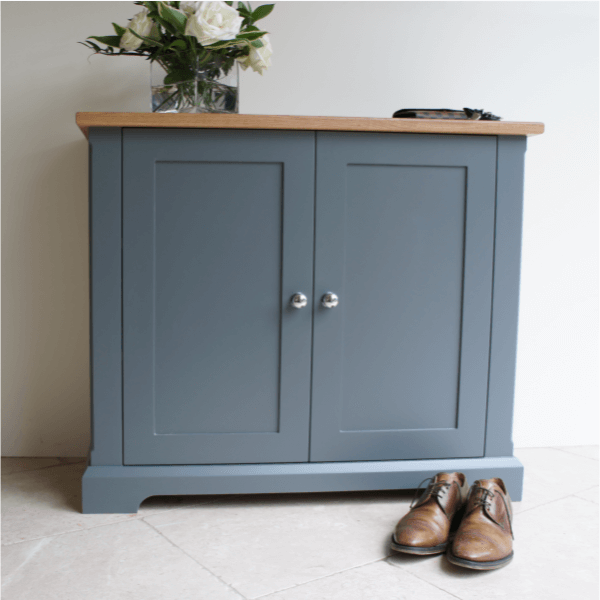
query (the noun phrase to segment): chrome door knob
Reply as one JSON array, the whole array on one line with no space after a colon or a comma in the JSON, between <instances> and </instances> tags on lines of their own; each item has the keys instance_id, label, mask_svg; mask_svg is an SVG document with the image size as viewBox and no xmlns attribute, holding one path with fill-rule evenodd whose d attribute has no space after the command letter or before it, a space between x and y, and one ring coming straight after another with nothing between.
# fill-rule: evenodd
<instances>
[{"instance_id":1,"label":"chrome door knob","mask_svg":"<svg viewBox=\"0 0 600 600\"><path fill-rule=\"evenodd\" d=\"M339 305L339 300L338 296L334 293L328 292L322 297L321 301L322 305L326 308L334 308Z\"/></svg>"},{"instance_id":2,"label":"chrome door knob","mask_svg":"<svg viewBox=\"0 0 600 600\"><path fill-rule=\"evenodd\" d=\"M299 309L304 307L306 306L308 301L306 296L304 294L300 293L296 293L291 297L290 301L290 305L295 308Z\"/></svg>"}]
</instances>

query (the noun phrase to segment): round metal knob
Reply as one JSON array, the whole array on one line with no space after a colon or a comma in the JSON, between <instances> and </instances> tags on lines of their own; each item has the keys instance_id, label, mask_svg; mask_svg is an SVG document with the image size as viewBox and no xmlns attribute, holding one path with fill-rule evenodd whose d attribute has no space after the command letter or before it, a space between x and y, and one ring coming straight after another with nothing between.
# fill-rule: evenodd
<instances>
[{"instance_id":1,"label":"round metal knob","mask_svg":"<svg viewBox=\"0 0 600 600\"><path fill-rule=\"evenodd\" d=\"M290 301L290 305L295 308L299 309L304 307L306 306L308 302L307 298L304 294L300 293L296 293L291 297Z\"/></svg>"},{"instance_id":2,"label":"round metal knob","mask_svg":"<svg viewBox=\"0 0 600 600\"><path fill-rule=\"evenodd\" d=\"M321 301L322 305L326 308L334 308L339 305L339 300L338 296L334 293L328 292L322 297Z\"/></svg>"}]
</instances>

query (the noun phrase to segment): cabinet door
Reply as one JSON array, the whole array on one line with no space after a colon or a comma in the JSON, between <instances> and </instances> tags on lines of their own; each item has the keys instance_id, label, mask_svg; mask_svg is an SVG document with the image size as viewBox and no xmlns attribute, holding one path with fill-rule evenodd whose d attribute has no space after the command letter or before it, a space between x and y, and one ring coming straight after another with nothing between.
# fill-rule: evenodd
<instances>
[{"instance_id":1,"label":"cabinet door","mask_svg":"<svg viewBox=\"0 0 600 600\"><path fill-rule=\"evenodd\" d=\"M301 310L289 307L290 296L299 291L312 298L314 199L314 132L263 132L249 131L126 129L123 135L123 216L124 450L125 464L191 464L297 462L308 461L310 373L311 304Z\"/></svg>"},{"instance_id":2,"label":"cabinet door","mask_svg":"<svg viewBox=\"0 0 600 600\"><path fill-rule=\"evenodd\" d=\"M311 449L311 461L411 459L483 456L486 413L494 230L496 138L492 137L384 134L317 133L317 176ZM339 295L339 306L324 309L319 303L326 291Z\"/></svg>"}]
</instances>

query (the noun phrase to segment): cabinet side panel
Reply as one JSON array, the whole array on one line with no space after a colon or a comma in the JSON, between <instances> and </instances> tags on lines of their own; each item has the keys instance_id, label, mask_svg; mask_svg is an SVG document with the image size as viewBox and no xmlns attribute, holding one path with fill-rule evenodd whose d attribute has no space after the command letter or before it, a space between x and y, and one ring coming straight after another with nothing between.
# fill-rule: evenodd
<instances>
[{"instance_id":1,"label":"cabinet side panel","mask_svg":"<svg viewBox=\"0 0 600 600\"><path fill-rule=\"evenodd\" d=\"M121 130L116 128L92 129L89 136L90 148L89 193L90 239L90 351L92 418L92 438L90 461L92 465L122 465L122 372L121 337Z\"/></svg>"},{"instance_id":2,"label":"cabinet side panel","mask_svg":"<svg viewBox=\"0 0 600 600\"><path fill-rule=\"evenodd\" d=\"M522 231L524 160L526 137L498 137L495 242L489 383L485 456L511 456L513 452L512 432L514 399L519 298Z\"/></svg>"}]
</instances>

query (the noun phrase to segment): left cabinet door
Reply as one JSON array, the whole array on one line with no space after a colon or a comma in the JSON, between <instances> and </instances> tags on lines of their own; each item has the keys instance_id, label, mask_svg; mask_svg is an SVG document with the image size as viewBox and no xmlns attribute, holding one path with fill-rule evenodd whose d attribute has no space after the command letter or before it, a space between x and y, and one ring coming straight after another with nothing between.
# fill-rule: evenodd
<instances>
[{"instance_id":1,"label":"left cabinet door","mask_svg":"<svg viewBox=\"0 0 600 600\"><path fill-rule=\"evenodd\" d=\"M290 297L299 291L312 300L315 133L215 130L124 129L123 136L123 322L124 464L205 464L303 462L308 460L312 302L300 309L290 307Z\"/></svg>"}]
</instances>

